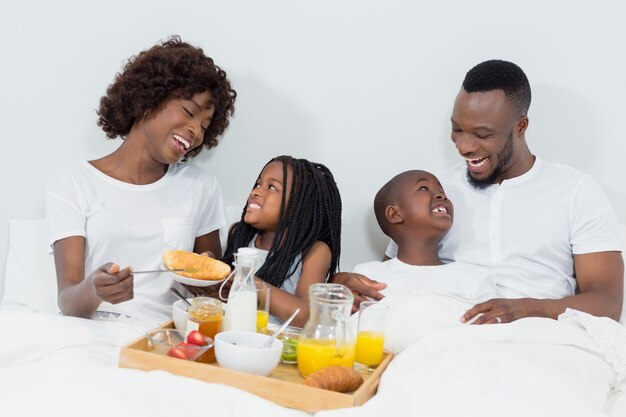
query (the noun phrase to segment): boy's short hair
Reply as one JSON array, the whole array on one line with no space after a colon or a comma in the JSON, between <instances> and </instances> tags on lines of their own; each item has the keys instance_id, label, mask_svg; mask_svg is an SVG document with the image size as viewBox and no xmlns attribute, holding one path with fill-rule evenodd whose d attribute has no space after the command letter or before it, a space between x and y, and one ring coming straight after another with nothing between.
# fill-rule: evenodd
<instances>
[{"instance_id":1,"label":"boy's short hair","mask_svg":"<svg viewBox=\"0 0 626 417\"><path fill-rule=\"evenodd\" d=\"M385 213L386 208L390 205L397 203L400 198L403 188L404 180L408 177L413 175L419 171L417 170L409 170L395 176L384 185L381 188L377 193L374 199L374 212L378 223L383 233L393 239L394 239L387 219Z\"/></svg>"}]
</instances>

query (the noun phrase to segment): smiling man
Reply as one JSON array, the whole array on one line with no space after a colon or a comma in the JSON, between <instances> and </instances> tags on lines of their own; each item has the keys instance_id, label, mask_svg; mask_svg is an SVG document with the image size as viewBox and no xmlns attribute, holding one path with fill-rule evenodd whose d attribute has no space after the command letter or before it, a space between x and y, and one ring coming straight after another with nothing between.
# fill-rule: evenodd
<instances>
[{"instance_id":1,"label":"smiling man","mask_svg":"<svg viewBox=\"0 0 626 417\"><path fill-rule=\"evenodd\" d=\"M528 147L525 136L529 121L527 114L531 100L531 90L526 75L516 64L492 59L477 65L468 72L455 101L451 119L451 139L464 161L439 177L456 209L454 225L442 241L440 256L443 261L460 261L489 268L495 278L499 297L474 306L460 320L465 322L480 314L475 324L511 322L520 318L533 316L557 318L567 307L618 320L622 308L624 267L619 248L616 217L599 185L588 176L568 167L544 161L532 154ZM377 291L385 286L361 275L345 273L334 276L334 281L343 283L358 293L378 299L382 297ZM396 256L396 245L391 241L386 256Z\"/></svg>"}]
</instances>

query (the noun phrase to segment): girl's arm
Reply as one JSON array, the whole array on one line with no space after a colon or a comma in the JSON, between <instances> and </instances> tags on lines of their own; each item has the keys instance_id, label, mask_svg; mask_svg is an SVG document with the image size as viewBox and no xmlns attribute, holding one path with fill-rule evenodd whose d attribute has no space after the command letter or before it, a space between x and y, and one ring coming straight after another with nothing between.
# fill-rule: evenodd
<instances>
[{"instance_id":1,"label":"girl's arm","mask_svg":"<svg viewBox=\"0 0 626 417\"><path fill-rule=\"evenodd\" d=\"M316 241L305 257L302 261L302 270L300 278L294 295L273 286L269 285L270 289L270 314L276 316L282 320L286 320L291 315L295 309L299 307L300 311L290 325L302 327L308 319L309 315L309 310L308 289L313 284L326 282L327 273L331 262L331 251L327 244L321 241Z\"/></svg>"},{"instance_id":2,"label":"girl's arm","mask_svg":"<svg viewBox=\"0 0 626 417\"><path fill-rule=\"evenodd\" d=\"M129 267L121 270L117 264L107 263L86 277L84 276L85 254L85 238L81 236L72 236L58 240L54 244L54 256L58 288L58 304L62 313L66 315L88 318L94 313L103 300L114 304L133 299L133 278Z\"/></svg>"}]
</instances>

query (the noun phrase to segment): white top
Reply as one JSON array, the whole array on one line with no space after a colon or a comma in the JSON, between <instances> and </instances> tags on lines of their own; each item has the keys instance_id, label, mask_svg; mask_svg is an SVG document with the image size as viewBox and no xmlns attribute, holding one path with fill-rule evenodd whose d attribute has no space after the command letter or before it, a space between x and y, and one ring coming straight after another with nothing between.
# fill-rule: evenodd
<instances>
[{"instance_id":1,"label":"white top","mask_svg":"<svg viewBox=\"0 0 626 417\"><path fill-rule=\"evenodd\" d=\"M576 285L572 255L608 251L619 251L616 217L601 187L590 177L566 166L544 162L537 158L532 168L525 174L481 190L474 189L467 181L466 165L462 163L448 170L440 179L448 196L454 205L455 217L452 228L442 241L440 257L448 261L459 261L491 268L500 296L508 298L527 297L557 299L574 294ZM396 256L397 248L391 241L386 254L390 257Z\"/></svg>"},{"instance_id":2,"label":"white top","mask_svg":"<svg viewBox=\"0 0 626 417\"><path fill-rule=\"evenodd\" d=\"M399 293L403 290L412 289L427 293L451 296L477 302L481 302L496 297L496 289L495 284L489 273L488 269L461 262L454 262L437 266L417 266L404 263L397 258L393 258L385 262L376 261L357 265L353 271L387 284L386 288L380 292L387 297Z\"/></svg>"},{"instance_id":3,"label":"white top","mask_svg":"<svg viewBox=\"0 0 626 417\"><path fill-rule=\"evenodd\" d=\"M130 265L136 270L160 269L162 262L162 253L168 249L193 250L195 238L218 229L226 224L221 193L217 180L202 169L193 165L179 164L171 165L164 176L153 184L141 185L129 184L109 177L85 161L77 161L55 172L49 180L47 192L47 215L50 232L49 241L51 245L56 241L71 236L82 236L86 238L85 270L86 277L106 262L115 262L122 268ZM134 300L114 305L103 302L97 310L120 313L151 323L158 323L171 319L172 304L175 299L168 291L173 282L168 274L136 274L134 278Z\"/></svg>"}]
</instances>

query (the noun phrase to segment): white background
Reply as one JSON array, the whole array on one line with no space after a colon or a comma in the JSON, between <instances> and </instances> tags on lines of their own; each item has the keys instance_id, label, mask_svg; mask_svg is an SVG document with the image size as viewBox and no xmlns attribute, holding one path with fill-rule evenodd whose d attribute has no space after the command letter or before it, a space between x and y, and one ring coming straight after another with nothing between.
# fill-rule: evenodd
<instances>
[{"instance_id":1,"label":"white background","mask_svg":"<svg viewBox=\"0 0 626 417\"><path fill-rule=\"evenodd\" d=\"M621 223L626 223L625 104L626 78L626 8L617 1L412 1L318 0L210 1L112 0L98 1L3 1L0 7L0 125L2 140L0 171L0 272L5 268L8 218L43 218L45 181L49 173L70 160L99 158L115 149L121 142L108 140L96 125L96 110L101 96L127 58L175 33L201 48L226 70L237 92L236 115L220 146L193 161L219 177L227 204L242 205L261 167L273 156L286 153L324 163L334 172L344 203L342 269L350 270L356 263L380 258L387 241L376 225L371 208L374 194L390 177L406 169L427 169L436 174L460 160L449 138L449 118L453 101L467 70L480 61L495 58L511 60L523 68L530 79L533 95L527 139L532 152L546 160L564 163L593 175L605 189Z\"/></svg>"}]
</instances>

